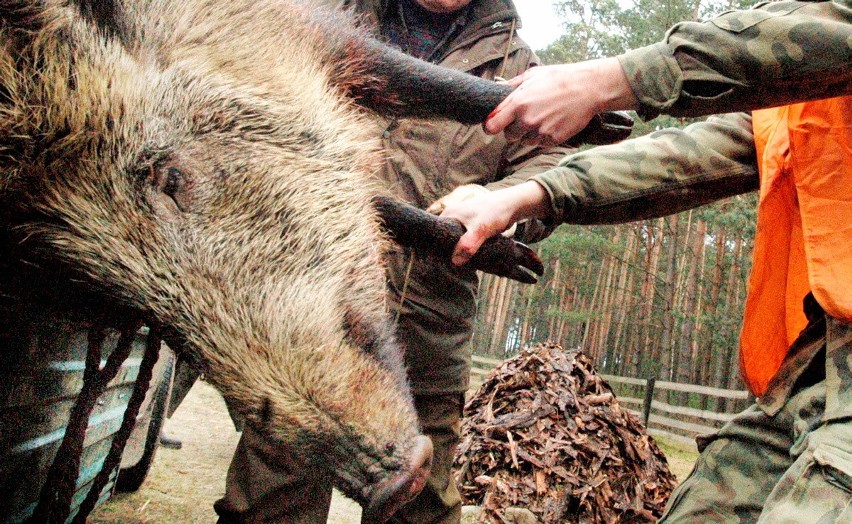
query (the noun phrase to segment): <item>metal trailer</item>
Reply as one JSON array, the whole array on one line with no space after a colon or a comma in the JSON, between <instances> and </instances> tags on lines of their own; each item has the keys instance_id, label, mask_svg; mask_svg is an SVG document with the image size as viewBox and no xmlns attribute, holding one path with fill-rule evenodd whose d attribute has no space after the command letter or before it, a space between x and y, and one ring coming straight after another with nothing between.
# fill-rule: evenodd
<instances>
[{"instance_id":1,"label":"metal trailer","mask_svg":"<svg viewBox=\"0 0 852 524\"><path fill-rule=\"evenodd\" d=\"M68 427L70 413L81 391L92 327L79 314L41 309L37 306L15 303L14 307L0 305L0 483L0 524L31 521L50 469ZM78 473L67 522L71 522L89 491L97 474L102 470L114 437L119 430L138 375L147 343L148 330L143 328L137 332L128 357L98 398L88 419ZM165 345L161 345L150 383L119 465L110 472L109 480L100 492L97 504L105 502L115 490L134 491L142 484L155 454L159 434L168 406L174 366L174 355ZM119 331L108 330L102 345L102 367L106 359L117 347Z\"/></svg>"}]
</instances>

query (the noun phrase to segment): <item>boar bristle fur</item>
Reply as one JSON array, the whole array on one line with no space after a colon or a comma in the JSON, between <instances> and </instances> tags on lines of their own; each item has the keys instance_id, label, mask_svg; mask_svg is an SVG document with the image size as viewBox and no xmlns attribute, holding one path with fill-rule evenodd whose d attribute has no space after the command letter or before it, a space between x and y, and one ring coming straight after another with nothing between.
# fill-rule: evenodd
<instances>
[{"instance_id":1,"label":"boar bristle fur","mask_svg":"<svg viewBox=\"0 0 852 524\"><path fill-rule=\"evenodd\" d=\"M179 349L201 364L206 376L255 428L332 470L336 485L362 502L371 498L371 487L408 466L409 447L419 431L398 348L390 330L384 302L383 251L387 245L370 198L381 191L371 177L381 158L374 128L359 105L359 93L381 84L353 46L369 37L345 18L317 15L311 6L291 1L138 0L84 1L0 1L0 217L21 258L69 275L105 297L160 321Z\"/></svg>"}]
</instances>

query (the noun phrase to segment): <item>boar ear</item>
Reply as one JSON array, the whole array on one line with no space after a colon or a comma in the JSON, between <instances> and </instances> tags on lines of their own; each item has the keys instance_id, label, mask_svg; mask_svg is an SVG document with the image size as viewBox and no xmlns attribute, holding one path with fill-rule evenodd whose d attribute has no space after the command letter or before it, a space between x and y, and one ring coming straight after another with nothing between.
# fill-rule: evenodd
<instances>
[{"instance_id":1,"label":"boar ear","mask_svg":"<svg viewBox=\"0 0 852 524\"><path fill-rule=\"evenodd\" d=\"M105 35L120 39L126 34L121 0L71 0L68 4L34 0L0 0L0 25L18 40L20 44L29 40L36 34L47 27L50 22L56 15L55 11L70 7Z\"/></svg>"},{"instance_id":2,"label":"boar ear","mask_svg":"<svg viewBox=\"0 0 852 524\"><path fill-rule=\"evenodd\" d=\"M45 24L45 19L43 15L46 8L42 2L35 1L13 0L0 0L0 18L3 28L12 33L20 34L25 33L34 33L40 30Z\"/></svg>"},{"instance_id":3,"label":"boar ear","mask_svg":"<svg viewBox=\"0 0 852 524\"><path fill-rule=\"evenodd\" d=\"M72 4L76 4L82 17L91 23L106 35L117 39L123 41L127 33L123 7L120 0L73 0Z\"/></svg>"}]
</instances>

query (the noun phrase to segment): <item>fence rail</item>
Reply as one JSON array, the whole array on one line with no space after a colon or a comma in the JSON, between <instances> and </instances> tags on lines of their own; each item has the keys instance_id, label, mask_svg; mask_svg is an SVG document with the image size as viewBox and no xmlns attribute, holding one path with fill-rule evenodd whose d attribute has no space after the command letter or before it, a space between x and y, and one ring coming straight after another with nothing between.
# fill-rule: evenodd
<instances>
[{"instance_id":1,"label":"fence rail","mask_svg":"<svg viewBox=\"0 0 852 524\"><path fill-rule=\"evenodd\" d=\"M600 374L616 391L619 402L625 405L625 409L643 420L651 435L660 435L693 446L696 435L714 432L726 422L732 419L735 415L751 397L747 391L731 390L699 385L660 381L652 377L647 379ZM471 374L471 393L483 383L488 373L501 364L501 360L473 355ZM720 412L672 403L671 396L686 398L687 403L695 395L724 400L723 404L734 410ZM668 402L654 397L662 392L668 397ZM637 398L642 393L644 398Z\"/></svg>"}]
</instances>

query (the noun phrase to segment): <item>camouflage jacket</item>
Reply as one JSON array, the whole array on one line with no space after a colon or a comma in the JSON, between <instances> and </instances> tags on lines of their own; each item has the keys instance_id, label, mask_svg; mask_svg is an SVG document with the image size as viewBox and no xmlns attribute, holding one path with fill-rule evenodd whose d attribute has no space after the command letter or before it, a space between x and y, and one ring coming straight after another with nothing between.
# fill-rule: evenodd
<instances>
[{"instance_id":1,"label":"camouflage jacket","mask_svg":"<svg viewBox=\"0 0 852 524\"><path fill-rule=\"evenodd\" d=\"M662 113L678 116L697 116L775 106L800 101L852 94L852 1L787 1L760 4L751 10L726 12L704 23L684 23L673 26L662 43L631 51L619 57L635 95L641 101L640 115L646 118ZM682 129L667 129L615 145L596 148L564 158L557 167L534 177L550 193L556 223L614 223L666 215L759 187L750 113L743 112L721 115Z\"/></svg>"}]
</instances>

